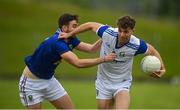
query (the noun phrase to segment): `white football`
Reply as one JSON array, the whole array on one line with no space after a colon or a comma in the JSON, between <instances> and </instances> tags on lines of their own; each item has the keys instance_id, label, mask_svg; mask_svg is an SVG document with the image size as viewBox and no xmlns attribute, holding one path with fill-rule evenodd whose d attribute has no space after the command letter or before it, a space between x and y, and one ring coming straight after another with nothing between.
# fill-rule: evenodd
<instances>
[{"instance_id":1,"label":"white football","mask_svg":"<svg viewBox=\"0 0 180 110\"><path fill-rule=\"evenodd\" d=\"M145 56L141 61L141 70L146 73L150 73L160 70L161 66L161 63L159 59L155 56L152 56L148 55L150 56Z\"/></svg>"}]
</instances>

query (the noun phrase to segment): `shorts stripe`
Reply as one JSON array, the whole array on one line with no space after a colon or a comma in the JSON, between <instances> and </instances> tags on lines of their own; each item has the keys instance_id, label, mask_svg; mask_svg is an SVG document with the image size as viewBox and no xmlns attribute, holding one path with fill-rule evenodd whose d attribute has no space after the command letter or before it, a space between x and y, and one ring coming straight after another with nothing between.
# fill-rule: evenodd
<instances>
[{"instance_id":1,"label":"shorts stripe","mask_svg":"<svg viewBox=\"0 0 180 110\"><path fill-rule=\"evenodd\" d=\"M29 106L28 105L28 103L25 91L25 87L27 79L28 78L24 76L21 84L21 88L20 92L22 92L23 96L23 98L25 105Z\"/></svg>"},{"instance_id":2,"label":"shorts stripe","mask_svg":"<svg viewBox=\"0 0 180 110\"><path fill-rule=\"evenodd\" d=\"M22 86L25 80L24 81L25 77L23 77L23 80L19 83L21 83L20 86L20 92L22 92Z\"/></svg>"}]
</instances>

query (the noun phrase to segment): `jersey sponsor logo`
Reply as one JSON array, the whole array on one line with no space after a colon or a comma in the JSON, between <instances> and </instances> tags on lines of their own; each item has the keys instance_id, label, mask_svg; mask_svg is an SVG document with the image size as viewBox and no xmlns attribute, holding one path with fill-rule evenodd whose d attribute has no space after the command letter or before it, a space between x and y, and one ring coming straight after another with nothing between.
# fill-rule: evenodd
<instances>
[{"instance_id":1,"label":"jersey sponsor logo","mask_svg":"<svg viewBox=\"0 0 180 110\"><path fill-rule=\"evenodd\" d=\"M116 59L112 62L117 63L125 63L127 61L117 60Z\"/></svg>"},{"instance_id":2,"label":"jersey sponsor logo","mask_svg":"<svg viewBox=\"0 0 180 110\"><path fill-rule=\"evenodd\" d=\"M73 45L71 44L70 43L69 47L72 51L73 48Z\"/></svg>"},{"instance_id":3,"label":"jersey sponsor logo","mask_svg":"<svg viewBox=\"0 0 180 110\"><path fill-rule=\"evenodd\" d=\"M119 55L119 57L125 57L125 52L120 52Z\"/></svg>"}]
</instances>

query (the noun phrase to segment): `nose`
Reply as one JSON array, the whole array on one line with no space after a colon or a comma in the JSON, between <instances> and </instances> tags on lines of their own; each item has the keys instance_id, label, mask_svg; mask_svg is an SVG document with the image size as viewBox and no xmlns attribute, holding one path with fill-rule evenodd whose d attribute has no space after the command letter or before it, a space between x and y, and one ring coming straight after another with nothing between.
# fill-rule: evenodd
<instances>
[{"instance_id":1,"label":"nose","mask_svg":"<svg viewBox=\"0 0 180 110\"><path fill-rule=\"evenodd\" d=\"M125 37L126 34L123 32L120 33L121 37Z\"/></svg>"}]
</instances>

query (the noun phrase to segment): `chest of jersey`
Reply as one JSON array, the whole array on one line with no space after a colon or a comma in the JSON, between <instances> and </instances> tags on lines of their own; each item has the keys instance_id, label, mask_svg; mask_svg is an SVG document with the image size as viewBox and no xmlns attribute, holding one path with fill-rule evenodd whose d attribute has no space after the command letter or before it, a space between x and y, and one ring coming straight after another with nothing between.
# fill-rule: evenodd
<instances>
[{"instance_id":1,"label":"chest of jersey","mask_svg":"<svg viewBox=\"0 0 180 110\"><path fill-rule=\"evenodd\" d=\"M130 44L127 44L121 47L117 47L116 44L117 46L117 41L113 39L112 41L112 39L110 40L111 39L104 41L101 48L101 56L104 56L112 52L114 52L116 54L116 58L115 61L118 62L123 62L121 63L128 61L132 60L132 59L134 56L137 50L137 49L130 46L128 45Z\"/></svg>"}]
</instances>

